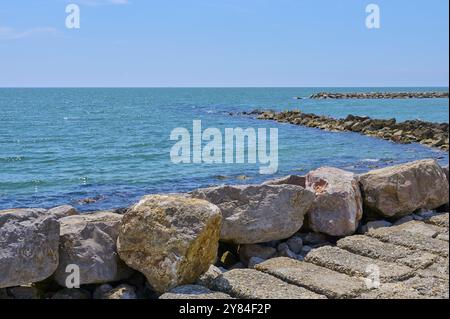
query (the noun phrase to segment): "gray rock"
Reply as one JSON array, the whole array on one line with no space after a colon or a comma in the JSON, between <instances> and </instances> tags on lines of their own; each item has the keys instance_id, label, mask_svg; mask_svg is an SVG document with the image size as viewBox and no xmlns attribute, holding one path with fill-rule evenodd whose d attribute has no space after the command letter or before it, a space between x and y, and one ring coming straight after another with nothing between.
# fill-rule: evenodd
<instances>
[{"instance_id":1,"label":"gray rock","mask_svg":"<svg viewBox=\"0 0 450 319\"><path fill-rule=\"evenodd\" d=\"M93 299L103 299L103 297L105 294L113 289L113 288L114 287L109 284L104 284L99 286L94 290L93 295Z\"/></svg>"},{"instance_id":2,"label":"gray rock","mask_svg":"<svg viewBox=\"0 0 450 319\"><path fill-rule=\"evenodd\" d=\"M80 213L73 207L69 205L62 205L64 206L59 206L51 209L47 211L47 214L54 216L58 219L59 219L70 216L77 215Z\"/></svg>"},{"instance_id":3,"label":"gray rock","mask_svg":"<svg viewBox=\"0 0 450 319\"><path fill-rule=\"evenodd\" d=\"M379 228L388 227L392 226L392 223L389 222L384 220L379 220L377 221L372 221L367 223L366 226L366 231L370 231L370 230Z\"/></svg>"},{"instance_id":4,"label":"gray rock","mask_svg":"<svg viewBox=\"0 0 450 319\"><path fill-rule=\"evenodd\" d=\"M59 223L54 217L46 214L46 210L40 209L14 209L10 210L0 211L0 288L18 286L40 281L44 280L52 275L58 265Z\"/></svg>"},{"instance_id":5,"label":"gray rock","mask_svg":"<svg viewBox=\"0 0 450 319\"><path fill-rule=\"evenodd\" d=\"M299 235L302 239L305 244L312 245L318 245L327 243L327 238L325 235L318 233L300 233Z\"/></svg>"},{"instance_id":6,"label":"gray rock","mask_svg":"<svg viewBox=\"0 0 450 319\"><path fill-rule=\"evenodd\" d=\"M277 251L276 249L271 247L260 245L255 244L251 244L249 245L241 245L239 248L239 254L241 261L245 264L249 264L250 259L253 257L258 257L262 259L268 259L273 257L276 255Z\"/></svg>"},{"instance_id":7,"label":"gray rock","mask_svg":"<svg viewBox=\"0 0 450 319\"><path fill-rule=\"evenodd\" d=\"M419 209L434 209L447 203L449 196L449 184L444 170L433 160L423 160L405 164L381 169L369 172L360 176L360 183L364 196L364 205L366 210L372 214L378 214L382 216L398 218L408 215Z\"/></svg>"},{"instance_id":8,"label":"gray rock","mask_svg":"<svg viewBox=\"0 0 450 319\"><path fill-rule=\"evenodd\" d=\"M212 282L214 280L224 272L225 272L225 269L217 267L213 265L211 265L207 271L202 275L200 277L196 282L195 284L201 286L209 286Z\"/></svg>"},{"instance_id":9,"label":"gray rock","mask_svg":"<svg viewBox=\"0 0 450 319\"><path fill-rule=\"evenodd\" d=\"M448 165L444 167L443 166L443 170L447 178L447 180L449 180L450 182L449 173L449 165Z\"/></svg>"},{"instance_id":10,"label":"gray rock","mask_svg":"<svg viewBox=\"0 0 450 319\"><path fill-rule=\"evenodd\" d=\"M309 224L310 228L314 231L334 236L345 236L354 234L363 215L362 204L362 197L356 177L353 173L330 167L323 167L309 173L306 177L306 189L310 190L315 193L316 197L312 207L308 210Z\"/></svg>"},{"instance_id":11,"label":"gray rock","mask_svg":"<svg viewBox=\"0 0 450 319\"><path fill-rule=\"evenodd\" d=\"M403 224L414 220L414 217L411 215L407 215L409 216L405 216L397 220L394 224L396 226L401 225Z\"/></svg>"},{"instance_id":12,"label":"gray rock","mask_svg":"<svg viewBox=\"0 0 450 319\"><path fill-rule=\"evenodd\" d=\"M246 268L246 264L245 266L242 262L239 262L237 263L231 267L230 268L229 270L238 269L244 269Z\"/></svg>"},{"instance_id":13,"label":"gray rock","mask_svg":"<svg viewBox=\"0 0 450 319\"><path fill-rule=\"evenodd\" d=\"M8 291L9 296L10 296L14 299L40 299L42 295L42 293L38 288L31 286L21 286L17 287L12 287L7 289Z\"/></svg>"},{"instance_id":14,"label":"gray rock","mask_svg":"<svg viewBox=\"0 0 450 319\"><path fill-rule=\"evenodd\" d=\"M269 180L262 185L285 185L285 184L301 186L301 187L305 187L305 184L306 180L305 176L290 175L288 176L273 180Z\"/></svg>"},{"instance_id":15,"label":"gray rock","mask_svg":"<svg viewBox=\"0 0 450 319\"><path fill-rule=\"evenodd\" d=\"M89 299L91 298L91 294L86 290L82 289L73 289L65 288L55 293L51 298L52 299L59 299L61 300L66 299Z\"/></svg>"},{"instance_id":16,"label":"gray rock","mask_svg":"<svg viewBox=\"0 0 450 319\"><path fill-rule=\"evenodd\" d=\"M304 256L306 256L312 249L313 248L307 245L306 245L304 246L303 247L301 253Z\"/></svg>"},{"instance_id":17,"label":"gray rock","mask_svg":"<svg viewBox=\"0 0 450 319\"><path fill-rule=\"evenodd\" d=\"M303 240L298 236L294 236L290 238L286 242L290 250L296 254L300 254L301 250L302 252L303 244Z\"/></svg>"},{"instance_id":18,"label":"gray rock","mask_svg":"<svg viewBox=\"0 0 450 319\"><path fill-rule=\"evenodd\" d=\"M286 244L288 243L282 243L278 246L277 251L278 249L278 257L286 257L290 258L297 259L297 255L288 248L290 247Z\"/></svg>"},{"instance_id":19,"label":"gray rock","mask_svg":"<svg viewBox=\"0 0 450 319\"><path fill-rule=\"evenodd\" d=\"M193 196L207 200L220 207L223 217L223 222L221 232L221 240L238 244L254 244L289 238L301 228L304 220L304 216L314 200L314 194L300 186L290 185L248 185L246 186L226 186L203 189L192 192Z\"/></svg>"},{"instance_id":20,"label":"gray rock","mask_svg":"<svg viewBox=\"0 0 450 319\"><path fill-rule=\"evenodd\" d=\"M251 258L250 259L248 264L248 268L252 269L255 268L256 265L266 261L266 259L261 258L257 257L253 257Z\"/></svg>"},{"instance_id":21,"label":"gray rock","mask_svg":"<svg viewBox=\"0 0 450 319\"><path fill-rule=\"evenodd\" d=\"M117 253L116 242L118 235L118 231L123 215L105 212L100 213L77 215L67 217L60 219L61 227L60 246L59 250L60 256L60 263L54 275L55 281L62 286L66 286L66 279L70 273L66 273L66 267L73 264L78 266L80 270L80 284L95 284L111 282L123 279L127 277L131 274L131 270L127 268L119 258Z\"/></svg>"}]
</instances>

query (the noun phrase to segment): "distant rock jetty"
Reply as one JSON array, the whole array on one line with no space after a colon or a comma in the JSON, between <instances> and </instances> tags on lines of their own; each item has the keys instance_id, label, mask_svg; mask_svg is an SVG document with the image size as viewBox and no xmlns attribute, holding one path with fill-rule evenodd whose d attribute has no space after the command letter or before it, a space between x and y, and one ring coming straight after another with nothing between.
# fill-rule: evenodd
<instances>
[{"instance_id":1,"label":"distant rock jetty","mask_svg":"<svg viewBox=\"0 0 450 319\"><path fill-rule=\"evenodd\" d=\"M337 119L321 115L304 113L298 110L280 112L270 111L260 111L256 110L245 114L248 115L257 115L257 119L270 120L332 131L349 131L371 136L377 137L403 144L418 143L448 151L449 149L449 123L435 123L418 120L410 120L403 122L397 123L396 119L375 119L365 116L348 115L345 119Z\"/></svg>"},{"instance_id":2,"label":"distant rock jetty","mask_svg":"<svg viewBox=\"0 0 450 319\"><path fill-rule=\"evenodd\" d=\"M357 93L340 93L320 92L310 96L310 99L419 99L442 98L449 98L449 92L379 92Z\"/></svg>"}]
</instances>

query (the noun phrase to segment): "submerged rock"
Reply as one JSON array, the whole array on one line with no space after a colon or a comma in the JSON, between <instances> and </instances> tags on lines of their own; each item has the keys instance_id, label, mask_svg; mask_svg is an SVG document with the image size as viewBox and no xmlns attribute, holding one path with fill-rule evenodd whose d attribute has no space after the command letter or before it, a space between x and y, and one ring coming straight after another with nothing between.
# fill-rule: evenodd
<instances>
[{"instance_id":1,"label":"submerged rock","mask_svg":"<svg viewBox=\"0 0 450 319\"><path fill-rule=\"evenodd\" d=\"M164 293L177 286L194 282L216 261L220 228L222 218L218 207L206 201L177 195L164 196L160 195L151 195L144 197L125 214L121 225L117 243L120 256L129 266L143 273L153 288L160 293Z\"/></svg>"},{"instance_id":2,"label":"submerged rock","mask_svg":"<svg viewBox=\"0 0 450 319\"><path fill-rule=\"evenodd\" d=\"M362 198L357 179L353 173L330 167L323 167L309 173L306 177L306 188L314 192L316 197L312 206L308 211L309 223L309 227L316 232L327 234L333 236L345 236L353 234L356 230L363 214L362 205Z\"/></svg>"},{"instance_id":3,"label":"submerged rock","mask_svg":"<svg viewBox=\"0 0 450 319\"><path fill-rule=\"evenodd\" d=\"M294 234L302 227L305 214L313 202L314 194L300 186L292 185L247 185L245 186L223 186L196 190L191 194L195 197L205 199L220 207L223 217L223 222L221 232L221 240L238 244L251 244L267 242L274 240L286 239Z\"/></svg>"},{"instance_id":4,"label":"submerged rock","mask_svg":"<svg viewBox=\"0 0 450 319\"><path fill-rule=\"evenodd\" d=\"M0 211L0 288L18 286L41 281L51 276L58 266L59 225L59 223L54 216L46 214L46 210L42 209L13 209L9 210Z\"/></svg>"},{"instance_id":5,"label":"submerged rock","mask_svg":"<svg viewBox=\"0 0 450 319\"><path fill-rule=\"evenodd\" d=\"M398 218L411 214L415 211L421 209L434 209L447 203L449 195L449 185L444 170L433 160L422 160L406 164L375 170L360 176L360 183L364 198L364 206L370 213L374 213L382 216Z\"/></svg>"}]
</instances>

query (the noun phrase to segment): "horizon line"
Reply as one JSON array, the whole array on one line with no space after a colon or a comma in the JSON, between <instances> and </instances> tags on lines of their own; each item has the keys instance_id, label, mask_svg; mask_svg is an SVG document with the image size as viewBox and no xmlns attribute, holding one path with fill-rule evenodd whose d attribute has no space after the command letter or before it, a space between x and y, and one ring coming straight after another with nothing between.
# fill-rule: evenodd
<instances>
[{"instance_id":1,"label":"horizon line","mask_svg":"<svg viewBox=\"0 0 450 319\"><path fill-rule=\"evenodd\" d=\"M429 85L424 86L0 86L0 89L243 89L264 88L268 89L277 88L288 88L293 89L312 88L310 89L317 88L345 89L354 88L396 88L400 89L405 88L430 88L449 89L448 85L444 86L440 85L435 86Z\"/></svg>"}]
</instances>

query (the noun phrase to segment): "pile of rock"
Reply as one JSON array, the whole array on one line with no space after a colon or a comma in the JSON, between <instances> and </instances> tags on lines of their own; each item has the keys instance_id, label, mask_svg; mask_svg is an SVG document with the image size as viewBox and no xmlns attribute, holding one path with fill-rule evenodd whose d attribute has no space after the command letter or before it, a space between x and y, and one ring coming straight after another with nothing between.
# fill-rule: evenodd
<instances>
[{"instance_id":1,"label":"pile of rock","mask_svg":"<svg viewBox=\"0 0 450 319\"><path fill-rule=\"evenodd\" d=\"M320 298L317 294L285 283L268 275L250 270L272 258L285 258L296 261L313 260L323 246L333 246L339 238L359 233L370 232L374 229L426 218L421 211L427 211L447 205L449 195L448 168L442 168L434 160L425 160L369 172L359 176L336 168L326 167L315 170L304 176L292 176L267 182L261 185L225 186L200 189L187 194L145 196L136 204L122 213L100 212L81 215L69 205L49 210L41 209L16 209L0 211L0 298L106 299L167 298L182 298L193 295L197 298L229 298L223 292L232 291L233 297L253 297L252 291L232 289L236 281L248 278L270 290L272 295L257 295L261 297L291 297ZM80 287L70 289L76 282L77 277ZM233 269L233 276L225 275Z\"/></svg>"},{"instance_id":2,"label":"pile of rock","mask_svg":"<svg viewBox=\"0 0 450 319\"><path fill-rule=\"evenodd\" d=\"M398 123L395 119L375 119L365 116L359 116L349 115L344 119L337 119L325 116L305 113L297 110L276 113L273 111L259 111L258 119L266 120L270 120L321 129L331 131L349 131L380 138L403 144L418 143L448 151L449 149L449 123L434 123L417 120L410 120Z\"/></svg>"},{"instance_id":3,"label":"pile of rock","mask_svg":"<svg viewBox=\"0 0 450 319\"><path fill-rule=\"evenodd\" d=\"M449 98L449 92L371 92L363 93L365 92L355 93L340 93L320 92L310 96L311 99L413 99L436 98Z\"/></svg>"}]
</instances>

